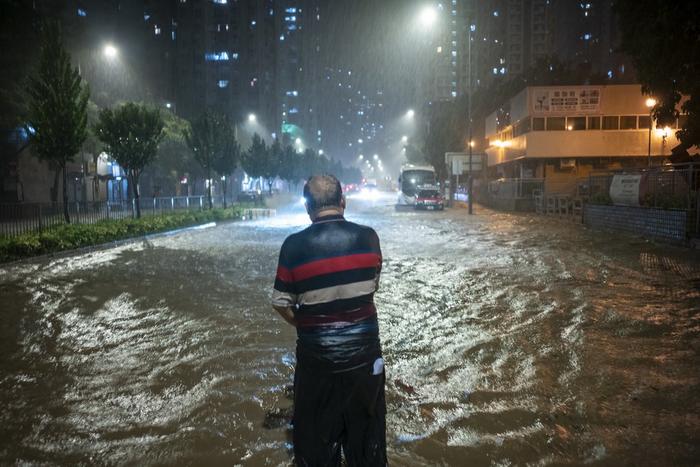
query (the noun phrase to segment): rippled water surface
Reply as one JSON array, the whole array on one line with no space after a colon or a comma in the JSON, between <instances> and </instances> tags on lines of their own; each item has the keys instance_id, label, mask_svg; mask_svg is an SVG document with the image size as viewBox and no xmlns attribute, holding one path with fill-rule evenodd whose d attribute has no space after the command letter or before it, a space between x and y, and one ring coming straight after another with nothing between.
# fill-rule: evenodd
<instances>
[{"instance_id":1,"label":"rippled water surface","mask_svg":"<svg viewBox=\"0 0 700 467\"><path fill-rule=\"evenodd\" d=\"M388 437L392 465L553 465L590 463L605 465L698 465L700 458L700 256L697 251L652 245L641 240L588 231L576 225L537 216L496 213L481 209L470 219L462 209L440 213L395 212L385 199L374 202L350 201L349 219L374 226L382 239L384 270L377 299L387 368ZM298 209L267 220L223 225L84 254L31 261L0 268L0 463L114 464L287 465L291 462L289 420L295 334L267 305L279 248L284 237L309 222Z\"/></svg>"}]
</instances>

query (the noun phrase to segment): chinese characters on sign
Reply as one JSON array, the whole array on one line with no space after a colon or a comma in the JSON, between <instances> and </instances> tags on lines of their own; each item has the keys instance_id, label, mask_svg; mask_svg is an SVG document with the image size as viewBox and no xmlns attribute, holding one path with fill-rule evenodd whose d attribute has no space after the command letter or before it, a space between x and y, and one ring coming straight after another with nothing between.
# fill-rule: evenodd
<instances>
[{"instance_id":1,"label":"chinese characters on sign","mask_svg":"<svg viewBox=\"0 0 700 467\"><path fill-rule=\"evenodd\" d=\"M595 113L599 112L601 96L601 92L600 88L594 87L553 87L551 88L537 88L533 90L531 105L533 114L547 115L581 113Z\"/></svg>"}]
</instances>

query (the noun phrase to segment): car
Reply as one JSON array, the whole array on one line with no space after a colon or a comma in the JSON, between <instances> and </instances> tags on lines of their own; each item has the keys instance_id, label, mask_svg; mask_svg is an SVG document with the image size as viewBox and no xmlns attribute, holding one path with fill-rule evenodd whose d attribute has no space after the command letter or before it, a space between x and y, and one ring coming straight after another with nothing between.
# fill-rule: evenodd
<instances>
[{"instance_id":1,"label":"car","mask_svg":"<svg viewBox=\"0 0 700 467\"><path fill-rule=\"evenodd\" d=\"M437 189L421 189L416 193L415 198L414 209L439 210L444 210L444 198Z\"/></svg>"}]
</instances>

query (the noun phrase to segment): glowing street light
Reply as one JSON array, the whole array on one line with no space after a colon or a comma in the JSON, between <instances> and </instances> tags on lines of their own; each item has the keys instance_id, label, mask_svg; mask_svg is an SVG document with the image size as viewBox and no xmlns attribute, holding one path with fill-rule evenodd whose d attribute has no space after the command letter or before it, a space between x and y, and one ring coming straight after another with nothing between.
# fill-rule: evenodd
<instances>
[{"instance_id":1,"label":"glowing street light","mask_svg":"<svg viewBox=\"0 0 700 467\"><path fill-rule=\"evenodd\" d=\"M419 15L419 20L423 27L428 28L434 24L437 19L438 14L436 10L432 7L429 6L422 9Z\"/></svg>"},{"instance_id":2,"label":"glowing street light","mask_svg":"<svg viewBox=\"0 0 700 467\"><path fill-rule=\"evenodd\" d=\"M252 113L251 112L248 116L248 122L253 123L255 123L257 119L256 115Z\"/></svg>"},{"instance_id":3,"label":"glowing street light","mask_svg":"<svg viewBox=\"0 0 700 467\"><path fill-rule=\"evenodd\" d=\"M320 155L324 155L324 153L323 149L319 149L318 154Z\"/></svg>"},{"instance_id":4,"label":"glowing street light","mask_svg":"<svg viewBox=\"0 0 700 467\"><path fill-rule=\"evenodd\" d=\"M374 154L373 157L374 160L378 160L379 157L378 154Z\"/></svg>"},{"instance_id":5,"label":"glowing street light","mask_svg":"<svg viewBox=\"0 0 700 467\"><path fill-rule=\"evenodd\" d=\"M302 143L302 142L301 138L297 137L295 140L295 144L297 145L301 145Z\"/></svg>"},{"instance_id":6,"label":"glowing street light","mask_svg":"<svg viewBox=\"0 0 700 467\"><path fill-rule=\"evenodd\" d=\"M409 118L413 118L415 115L415 111L413 109L409 109L406 114L407 117Z\"/></svg>"},{"instance_id":7,"label":"glowing street light","mask_svg":"<svg viewBox=\"0 0 700 467\"><path fill-rule=\"evenodd\" d=\"M361 153L358 158L359 160L363 160L364 158L364 157Z\"/></svg>"},{"instance_id":8,"label":"glowing street light","mask_svg":"<svg viewBox=\"0 0 700 467\"><path fill-rule=\"evenodd\" d=\"M646 99L645 104L649 110L649 119L648 142L648 165L650 168L652 164L651 161L651 142L652 120L652 112L654 107L657 103L656 99L650 97Z\"/></svg>"},{"instance_id":9,"label":"glowing street light","mask_svg":"<svg viewBox=\"0 0 700 467\"><path fill-rule=\"evenodd\" d=\"M103 50L104 55L109 59L115 59L118 54L118 50L114 45L110 44L106 44Z\"/></svg>"},{"instance_id":10,"label":"glowing street light","mask_svg":"<svg viewBox=\"0 0 700 467\"><path fill-rule=\"evenodd\" d=\"M403 135L401 139L402 142L405 143L408 141L408 136L404 135Z\"/></svg>"}]
</instances>

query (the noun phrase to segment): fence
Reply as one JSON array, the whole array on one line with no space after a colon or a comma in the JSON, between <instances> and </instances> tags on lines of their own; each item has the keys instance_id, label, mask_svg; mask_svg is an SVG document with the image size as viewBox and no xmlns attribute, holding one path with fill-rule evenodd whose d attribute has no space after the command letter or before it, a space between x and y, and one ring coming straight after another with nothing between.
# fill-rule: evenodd
<instances>
[{"instance_id":1,"label":"fence","mask_svg":"<svg viewBox=\"0 0 700 467\"><path fill-rule=\"evenodd\" d=\"M501 179L489 182L488 189L489 197L496 199L532 199L537 191L543 191L544 179L530 179L514 178L512 179Z\"/></svg>"},{"instance_id":2,"label":"fence","mask_svg":"<svg viewBox=\"0 0 700 467\"><path fill-rule=\"evenodd\" d=\"M629 211L635 209L639 212L638 217L648 218L647 224L664 226L668 225L671 218L675 223L677 217L682 214L685 225L684 231L688 238L700 237L700 164L688 163L668 165L641 169L631 169L591 174L589 178L588 189L589 193L588 204L598 206L610 206L609 210L617 208L620 212L623 206L612 206L612 200L610 196L610 189L614 176L619 174L634 175L640 175L639 190L639 206L626 209Z\"/></svg>"},{"instance_id":3,"label":"fence","mask_svg":"<svg viewBox=\"0 0 700 467\"><path fill-rule=\"evenodd\" d=\"M36 232L53 228L65 224L63 204L39 203L14 203L12 204L0 204L0 236L15 236L30 232ZM130 218L135 216L135 200L123 200L121 201L85 202L72 202L67 205L71 223L84 224L90 224L105 220ZM204 196L141 198L140 205L142 216L162 215L173 212L191 210L200 210L208 207L208 199ZM223 196L212 197L213 206L218 207L223 206Z\"/></svg>"}]
</instances>

